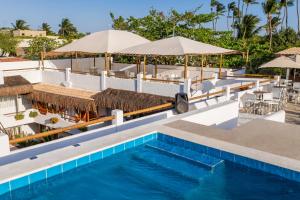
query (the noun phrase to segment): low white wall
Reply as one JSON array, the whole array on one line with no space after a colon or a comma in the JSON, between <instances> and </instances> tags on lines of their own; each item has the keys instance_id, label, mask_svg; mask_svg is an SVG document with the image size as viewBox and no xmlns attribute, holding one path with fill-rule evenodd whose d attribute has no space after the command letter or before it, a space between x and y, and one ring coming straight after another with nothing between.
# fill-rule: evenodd
<instances>
[{"instance_id":1,"label":"low white wall","mask_svg":"<svg viewBox=\"0 0 300 200\"><path fill-rule=\"evenodd\" d=\"M42 82L45 83L57 85L61 85L65 80L65 72L53 71L42 71Z\"/></svg>"},{"instance_id":2,"label":"low white wall","mask_svg":"<svg viewBox=\"0 0 300 200\"><path fill-rule=\"evenodd\" d=\"M16 62L0 62L0 69L5 71L6 70L22 69L25 70L25 69L38 68L40 67L40 62L38 61L20 61Z\"/></svg>"},{"instance_id":3,"label":"low white wall","mask_svg":"<svg viewBox=\"0 0 300 200\"><path fill-rule=\"evenodd\" d=\"M285 123L285 115L286 115L285 111L281 110L283 111L279 111L275 113L273 113L271 114L266 116L264 119L267 120L278 122Z\"/></svg>"},{"instance_id":4,"label":"low white wall","mask_svg":"<svg viewBox=\"0 0 300 200\"><path fill-rule=\"evenodd\" d=\"M109 88L125 90L136 91L136 80L134 79L126 79L111 77L106 77L106 87Z\"/></svg>"},{"instance_id":5,"label":"low white wall","mask_svg":"<svg viewBox=\"0 0 300 200\"><path fill-rule=\"evenodd\" d=\"M237 125L239 110L239 105L237 101L234 101L229 103L223 104L221 104L214 106L209 107L206 109L199 110L198 113L188 116L182 119L183 120L203 125L210 126L215 126L226 129L231 129L236 127Z\"/></svg>"},{"instance_id":6,"label":"low white wall","mask_svg":"<svg viewBox=\"0 0 300 200\"><path fill-rule=\"evenodd\" d=\"M100 91L101 89L100 76L86 75L81 74L77 74L71 73L70 75L70 79L73 88L77 88L89 90L94 91Z\"/></svg>"},{"instance_id":7,"label":"low white wall","mask_svg":"<svg viewBox=\"0 0 300 200\"><path fill-rule=\"evenodd\" d=\"M143 81L142 90L145 93L160 95L165 96L175 97L175 94L181 92L183 92L184 88L184 86L183 85L166 83L153 82L147 81Z\"/></svg>"},{"instance_id":8,"label":"low white wall","mask_svg":"<svg viewBox=\"0 0 300 200\"><path fill-rule=\"evenodd\" d=\"M26 79L27 80L31 83L38 83L42 81L42 72L39 70L22 70L18 71L4 71L4 76L14 76L19 75Z\"/></svg>"},{"instance_id":9,"label":"low white wall","mask_svg":"<svg viewBox=\"0 0 300 200\"><path fill-rule=\"evenodd\" d=\"M3 156L8 155L10 152L9 144L9 140L8 136L0 131L0 157Z\"/></svg>"}]
</instances>

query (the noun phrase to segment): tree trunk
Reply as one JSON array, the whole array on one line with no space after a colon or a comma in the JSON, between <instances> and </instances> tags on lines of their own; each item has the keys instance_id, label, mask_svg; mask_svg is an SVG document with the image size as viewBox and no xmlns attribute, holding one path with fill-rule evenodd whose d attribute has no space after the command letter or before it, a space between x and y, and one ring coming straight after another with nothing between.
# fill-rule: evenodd
<instances>
[{"instance_id":1,"label":"tree trunk","mask_svg":"<svg viewBox=\"0 0 300 200\"><path fill-rule=\"evenodd\" d=\"M298 35L300 32L300 27L299 14L299 0L296 0L296 4L297 16L297 21Z\"/></svg>"},{"instance_id":2,"label":"tree trunk","mask_svg":"<svg viewBox=\"0 0 300 200\"><path fill-rule=\"evenodd\" d=\"M272 47L272 35L273 37L272 32L272 17L270 13L268 14L269 28L269 48L271 51Z\"/></svg>"},{"instance_id":3,"label":"tree trunk","mask_svg":"<svg viewBox=\"0 0 300 200\"><path fill-rule=\"evenodd\" d=\"M288 8L287 1L285 6L286 14L286 30L288 27Z\"/></svg>"}]
</instances>

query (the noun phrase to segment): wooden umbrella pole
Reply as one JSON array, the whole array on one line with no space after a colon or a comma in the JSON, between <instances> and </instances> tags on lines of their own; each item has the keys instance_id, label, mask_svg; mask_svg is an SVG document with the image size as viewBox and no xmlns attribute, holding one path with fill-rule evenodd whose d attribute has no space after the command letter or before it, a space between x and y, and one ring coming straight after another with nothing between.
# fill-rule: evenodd
<instances>
[{"instance_id":1,"label":"wooden umbrella pole","mask_svg":"<svg viewBox=\"0 0 300 200\"><path fill-rule=\"evenodd\" d=\"M145 62L147 62L147 58L145 54L144 58L144 62L143 73L143 78L146 79L146 67L147 63Z\"/></svg>"},{"instance_id":2,"label":"wooden umbrella pole","mask_svg":"<svg viewBox=\"0 0 300 200\"><path fill-rule=\"evenodd\" d=\"M107 66L107 53L105 53L105 71L108 71Z\"/></svg>"},{"instance_id":3,"label":"wooden umbrella pole","mask_svg":"<svg viewBox=\"0 0 300 200\"><path fill-rule=\"evenodd\" d=\"M78 59L77 61L78 55L76 51L75 53L76 65L77 68L78 66ZM72 69L71 70L72 72Z\"/></svg>"},{"instance_id":4,"label":"wooden umbrella pole","mask_svg":"<svg viewBox=\"0 0 300 200\"><path fill-rule=\"evenodd\" d=\"M201 62L201 82L203 82L203 74L204 60L204 55L202 55Z\"/></svg>"},{"instance_id":5,"label":"wooden umbrella pole","mask_svg":"<svg viewBox=\"0 0 300 200\"><path fill-rule=\"evenodd\" d=\"M222 71L223 59L223 54L220 55L220 59L219 72L219 79L221 79L221 71L222 73L221 69Z\"/></svg>"},{"instance_id":6,"label":"wooden umbrella pole","mask_svg":"<svg viewBox=\"0 0 300 200\"><path fill-rule=\"evenodd\" d=\"M188 63L188 59L189 59L188 55L185 55L185 59L184 70L184 79L187 79L187 73Z\"/></svg>"},{"instance_id":7,"label":"wooden umbrella pole","mask_svg":"<svg viewBox=\"0 0 300 200\"><path fill-rule=\"evenodd\" d=\"M109 54L108 61L109 70L112 70L112 65L111 60L112 56L113 55Z\"/></svg>"},{"instance_id":8,"label":"wooden umbrella pole","mask_svg":"<svg viewBox=\"0 0 300 200\"><path fill-rule=\"evenodd\" d=\"M158 70L157 61L157 57L155 57L155 78L157 78Z\"/></svg>"},{"instance_id":9,"label":"wooden umbrella pole","mask_svg":"<svg viewBox=\"0 0 300 200\"><path fill-rule=\"evenodd\" d=\"M136 57L136 74L140 73L139 72L139 59L137 55Z\"/></svg>"},{"instance_id":10,"label":"wooden umbrella pole","mask_svg":"<svg viewBox=\"0 0 300 200\"><path fill-rule=\"evenodd\" d=\"M44 68L44 52L42 52L40 53L41 61L41 63L44 71L45 66Z\"/></svg>"}]
</instances>

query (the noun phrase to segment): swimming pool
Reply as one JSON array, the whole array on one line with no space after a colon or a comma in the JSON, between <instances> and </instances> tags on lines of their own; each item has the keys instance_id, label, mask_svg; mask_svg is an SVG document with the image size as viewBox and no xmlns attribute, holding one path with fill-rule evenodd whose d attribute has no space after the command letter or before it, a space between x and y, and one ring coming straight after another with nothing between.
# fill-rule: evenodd
<instances>
[{"instance_id":1,"label":"swimming pool","mask_svg":"<svg viewBox=\"0 0 300 200\"><path fill-rule=\"evenodd\" d=\"M0 191L9 188L8 192L0 196L0 200L33 200L37 199L50 200L69 200L111 199L217 199L300 199L300 183L254 169L244 166L254 165L258 168L279 170L281 174L283 169L228 153L161 134L154 133L123 144L70 161L39 172L22 177L0 185ZM293 177L297 179L298 173L291 172Z\"/></svg>"}]
</instances>

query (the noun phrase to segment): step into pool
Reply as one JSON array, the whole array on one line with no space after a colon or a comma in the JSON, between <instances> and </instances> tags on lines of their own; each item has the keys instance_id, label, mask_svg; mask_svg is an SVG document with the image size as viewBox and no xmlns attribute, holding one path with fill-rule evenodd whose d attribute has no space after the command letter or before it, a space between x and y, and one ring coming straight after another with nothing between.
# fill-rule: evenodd
<instances>
[{"instance_id":1,"label":"step into pool","mask_svg":"<svg viewBox=\"0 0 300 200\"><path fill-rule=\"evenodd\" d=\"M138 200L159 199L185 199L189 200L200 199L210 199L217 200L230 199L234 200L245 199L270 199L274 200L281 199L300 199L300 183L269 173L246 166L245 161L238 163L232 161L230 155L213 149L160 134L154 134L136 140L127 142L73 161L45 170L46 178L41 178L43 171L0 184L1 200L87 200L110 199L134 199ZM234 161L239 160L237 156Z\"/></svg>"}]
</instances>

